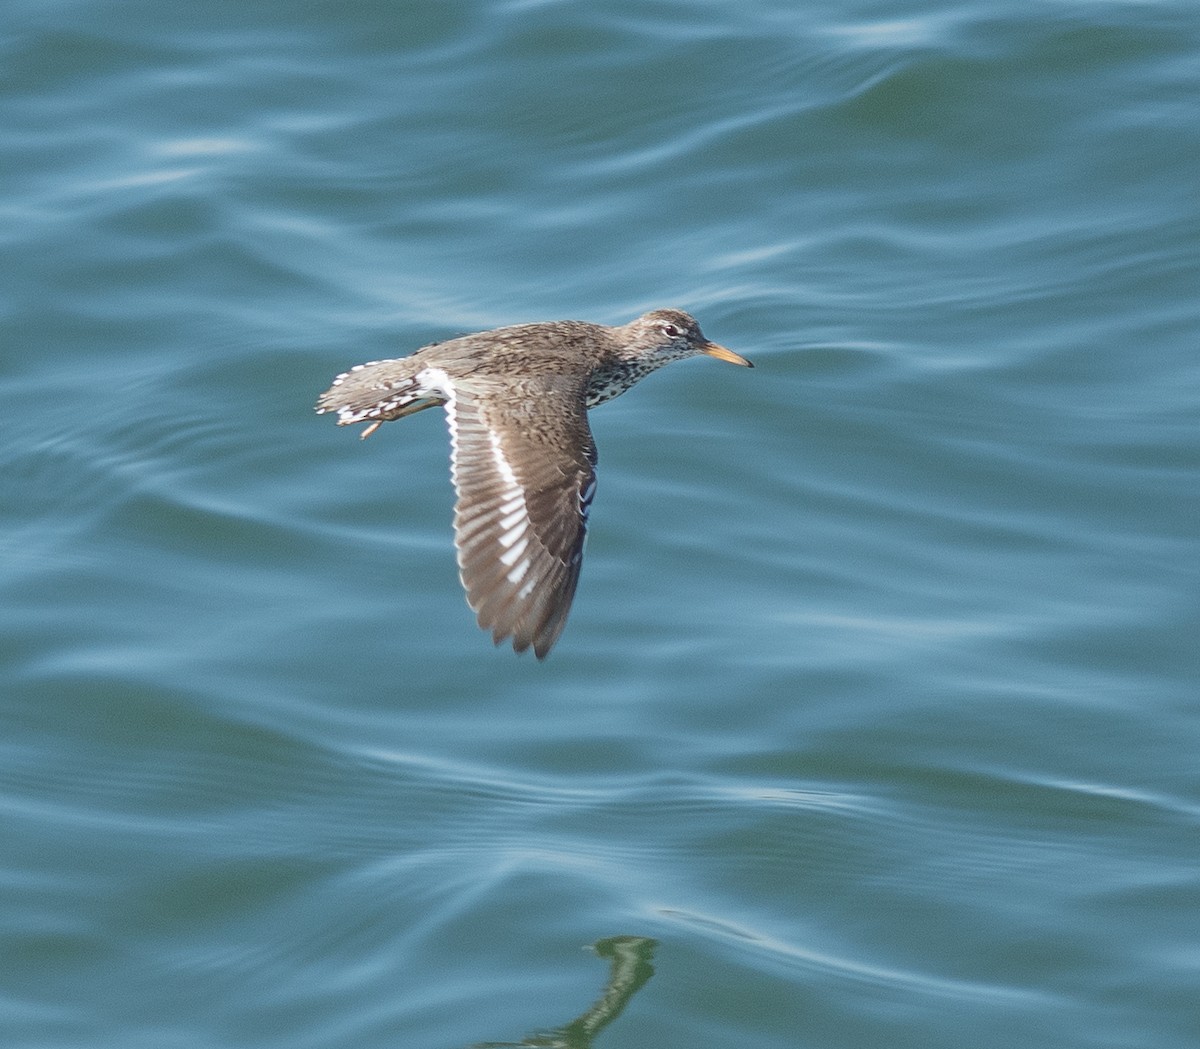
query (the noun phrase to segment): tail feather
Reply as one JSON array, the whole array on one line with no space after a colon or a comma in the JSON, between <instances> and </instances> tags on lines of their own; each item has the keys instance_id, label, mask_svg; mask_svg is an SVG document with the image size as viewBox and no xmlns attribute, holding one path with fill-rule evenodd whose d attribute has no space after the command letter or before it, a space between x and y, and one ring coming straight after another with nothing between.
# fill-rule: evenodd
<instances>
[{"instance_id":1,"label":"tail feather","mask_svg":"<svg viewBox=\"0 0 1200 1049\"><path fill-rule=\"evenodd\" d=\"M424 388L418 380L412 363L405 358L360 364L337 376L318 400L316 407L318 413L336 412L338 425L348 425L361 422L373 423L366 433L372 432L380 424L444 403L444 399Z\"/></svg>"}]
</instances>

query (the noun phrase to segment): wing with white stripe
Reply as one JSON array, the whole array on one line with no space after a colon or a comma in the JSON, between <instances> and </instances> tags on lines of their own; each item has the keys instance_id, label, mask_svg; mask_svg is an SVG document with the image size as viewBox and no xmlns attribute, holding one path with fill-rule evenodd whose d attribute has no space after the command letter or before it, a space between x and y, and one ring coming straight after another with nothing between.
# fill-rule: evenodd
<instances>
[{"instance_id":1,"label":"wing with white stripe","mask_svg":"<svg viewBox=\"0 0 1200 1049\"><path fill-rule=\"evenodd\" d=\"M576 590L582 556L588 510L595 487L596 455L581 391L561 389L522 390L520 397L478 387L470 392L460 382L447 406L452 440L452 473L457 494L455 529L461 579L480 626L492 632L496 644L509 637L518 653L532 646L538 658L544 658L561 633Z\"/></svg>"}]
</instances>

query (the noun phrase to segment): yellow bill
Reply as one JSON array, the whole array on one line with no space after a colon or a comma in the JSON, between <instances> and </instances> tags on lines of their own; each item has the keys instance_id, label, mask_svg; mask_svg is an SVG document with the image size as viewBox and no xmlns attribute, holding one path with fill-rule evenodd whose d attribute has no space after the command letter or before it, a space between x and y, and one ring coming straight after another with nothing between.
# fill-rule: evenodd
<instances>
[{"instance_id":1,"label":"yellow bill","mask_svg":"<svg viewBox=\"0 0 1200 1049\"><path fill-rule=\"evenodd\" d=\"M707 342L702 352L717 359L741 366L748 367L754 367L751 362L738 354L721 345L711 342Z\"/></svg>"}]
</instances>

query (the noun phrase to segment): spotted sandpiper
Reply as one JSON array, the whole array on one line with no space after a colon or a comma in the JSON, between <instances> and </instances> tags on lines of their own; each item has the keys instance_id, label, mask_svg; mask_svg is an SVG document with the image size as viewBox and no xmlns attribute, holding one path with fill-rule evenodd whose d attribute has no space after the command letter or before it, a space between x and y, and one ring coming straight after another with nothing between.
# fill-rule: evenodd
<instances>
[{"instance_id":1,"label":"spotted sandpiper","mask_svg":"<svg viewBox=\"0 0 1200 1049\"><path fill-rule=\"evenodd\" d=\"M542 660L562 633L577 585L589 509L595 491L597 455L586 411L619 395L664 364L701 354L750 368L750 361L706 339L692 316L677 309L659 309L615 328L576 320L514 325L428 345L406 357L359 364L336 378L317 403L317 412L336 412L339 426L365 422L364 439L385 423L436 405L445 406L451 438L451 473L457 496L454 523L460 577L481 628L491 631L496 645L509 637L517 653L532 648Z\"/></svg>"}]
</instances>

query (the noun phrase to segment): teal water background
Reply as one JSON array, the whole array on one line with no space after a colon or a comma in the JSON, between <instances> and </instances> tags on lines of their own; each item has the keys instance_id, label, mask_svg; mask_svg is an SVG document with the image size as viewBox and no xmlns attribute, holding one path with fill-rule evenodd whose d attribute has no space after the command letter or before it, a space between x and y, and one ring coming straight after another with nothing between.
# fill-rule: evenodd
<instances>
[{"instance_id":1,"label":"teal water background","mask_svg":"<svg viewBox=\"0 0 1200 1049\"><path fill-rule=\"evenodd\" d=\"M1200 1045L1200 7L1193 2L560 2L157 3L6 0L0 36L0 717L0 1043L10 1049L443 1048L524 1040L579 1016L602 994L610 962L582 949L612 936L654 940L653 973L593 1042L618 1048L1171 1049ZM674 365L593 415L601 472L581 590L563 640L544 665L492 646L465 606L455 574L445 424L433 411L387 427L364 444L310 407L344 367L500 323L568 317L615 323L664 304L694 311L708 335L755 360L751 373L703 359ZM578 1029L537 1044L590 1045Z\"/></svg>"}]
</instances>

